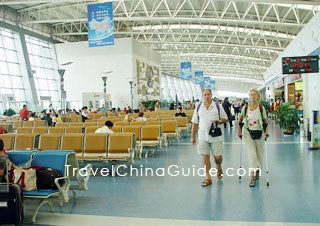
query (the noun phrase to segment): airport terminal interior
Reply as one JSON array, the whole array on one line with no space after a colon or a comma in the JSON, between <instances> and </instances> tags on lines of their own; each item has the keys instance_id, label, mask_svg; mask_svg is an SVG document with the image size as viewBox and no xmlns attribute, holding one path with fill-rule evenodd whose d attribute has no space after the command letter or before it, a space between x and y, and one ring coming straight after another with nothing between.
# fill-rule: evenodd
<instances>
[{"instance_id":1,"label":"airport terminal interior","mask_svg":"<svg viewBox=\"0 0 320 226\"><path fill-rule=\"evenodd\" d=\"M110 225L129 226L144 225L157 226L164 225L269 226L320 225L319 205L320 167L320 79L319 66L320 44L320 0L129 0L0 0L0 139L3 146L0 156L6 155L13 166L0 163L0 225ZM6 198L6 179L21 189L22 204L16 199ZM209 150L212 170L211 181L206 174L202 154L204 149ZM215 164L213 153L222 155L222 169ZM253 160L259 168L259 176L253 176L251 167ZM252 157L253 150L257 152L257 157Z\"/></svg>"}]
</instances>

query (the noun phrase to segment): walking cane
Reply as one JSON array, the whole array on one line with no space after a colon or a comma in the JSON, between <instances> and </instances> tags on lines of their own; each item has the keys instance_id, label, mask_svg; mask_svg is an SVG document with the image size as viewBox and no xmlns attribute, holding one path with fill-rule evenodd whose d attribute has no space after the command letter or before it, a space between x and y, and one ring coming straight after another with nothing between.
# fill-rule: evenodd
<instances>
[{"instance_id":1,"label":"walking cane","mask_svg":"<svg viewBox=\"0 0 320 226\"><path fill-rule=\"evenodd\" d=\"M266 160L266 169L267 183L266 185L269 186L269 172L268 161L268 157L267 142L267 138L265 138L265 146Z\"/></svg>"},{"instance_id":2,"label":"walking cane","mask_svg":"<svg viewBox=\"0 0 320 226\"><path fill-rule=\"evenodd\" d=\"M242 151L243 141L242 138L243 138L242 134L240 138L241 140L240 155L240 165L239 163L240 167L239 165L239 172L242 167ZM242 132L243 123L241 123L240 128L241 126L241 130ZM241 180L241 175L239 175L239 180Z\"/></svg>"}]
</instances>

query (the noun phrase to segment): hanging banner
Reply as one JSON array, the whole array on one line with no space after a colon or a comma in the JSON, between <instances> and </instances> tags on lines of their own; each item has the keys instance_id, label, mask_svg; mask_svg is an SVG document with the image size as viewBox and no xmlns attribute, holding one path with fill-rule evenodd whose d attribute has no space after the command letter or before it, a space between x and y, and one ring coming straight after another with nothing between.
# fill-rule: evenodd
<instances>
[{"instance_id":1,"label":"hanging banner","mask_svg":"<svg viewBox=\"0 0 320 226\"><path fill-rule=\"evenodd\" d=\"M192 79L191 63L192 62L181 62L181 79L189 80Z\"/></svg>"},{"instance_id":2,"label":"hanging banner","mask_svg":"<svg viewBox=\"0 0 320 226\"><path fill-rule=\"evenodd\" d=\"M203 86L204 89L211 89L211 81L210 77L204 77L204 81Z\"/></svg>"},{"instance_id":3,"label":"hanging banner","mask_svg":"<svg viewBox=\"0 0 320 226\"><path fill-rule=\"evenodd\" d=\"M211 90L215 90L215 80L210 79L210 88Z\"/></svg>"},{"instance_id":4,"label":"hanging banner","mask_svg":"<svg viewBox=\"0 0 320 226\"><path fill-rule=\"evenodd\" d=\"M90 4L87 6L88 26L88 39L89 47L93 47L110 45L114 45L114 30L113 11L113 7L112 2L104 2L106 3Z\"/></svg>"},{"instance_id":5,"label":"hanging banner","mask_svg":"<svg viewBox=\"0 0 320 226\"><path fill-rule=\"evenodd\" d=\"M203 71L195 71L195 84L199 84L203 83L203 78L204 74L203 76Z\"/></svg>"}]
</instances>

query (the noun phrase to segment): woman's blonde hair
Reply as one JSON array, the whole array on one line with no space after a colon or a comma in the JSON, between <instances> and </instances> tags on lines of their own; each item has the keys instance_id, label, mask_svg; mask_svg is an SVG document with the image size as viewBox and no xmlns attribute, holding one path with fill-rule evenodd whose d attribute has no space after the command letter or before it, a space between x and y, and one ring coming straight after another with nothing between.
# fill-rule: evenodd
<instances>
[{"instance_id":1,"label":"woman's blonde hair","mask_svg":"<svg viewBox=\"0 0 320 226\"><path fill-rule=\"evenodd\" d=\"M258 90L254 88L251 88L249 91L249 96L251 91L252 93L252 91L256 93L258 97L258 100L260 100L260 94Z\"/></svg>"}]
</instances>

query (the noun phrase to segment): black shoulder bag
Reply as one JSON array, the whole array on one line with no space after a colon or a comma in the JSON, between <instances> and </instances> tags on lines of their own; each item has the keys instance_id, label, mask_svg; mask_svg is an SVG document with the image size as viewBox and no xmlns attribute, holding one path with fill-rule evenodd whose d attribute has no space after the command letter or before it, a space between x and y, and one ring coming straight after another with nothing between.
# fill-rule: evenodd
<instances>
[{"instance_id":1,"label":"black shoulder bag","mask_svg":"<svg viewBox=\"0 0 320 226\"><path fill-rule=\"evenodd\" d=\"M213 137L217 137L222 135L222 132L220 127L219 127L214 123L212 123L209 131L209 135L211 135Z\"/></svg>"},{"instance_id":2,"label":"black shoulder bag","mask_svg":"<svg viewBox=\"0 0 320 226\"><path fill-rule=\"evenodd\" d=\"M222 132L220 127L214 123L212 123L210 128L209 131L209 135L213 137L217 137L222 135ZM218 109L219 118L220 120L220 107L218 103L216 103L217 111Z\"/></svg>"}]
</instances>

